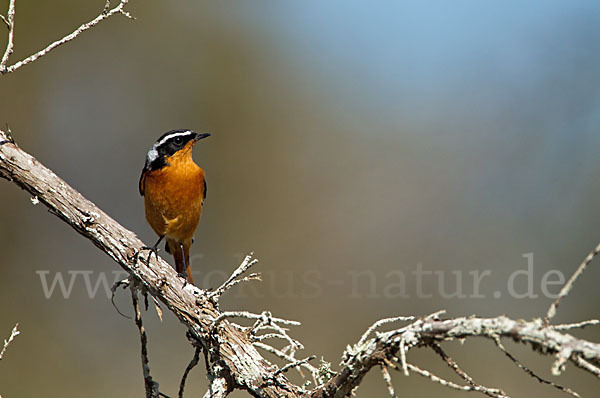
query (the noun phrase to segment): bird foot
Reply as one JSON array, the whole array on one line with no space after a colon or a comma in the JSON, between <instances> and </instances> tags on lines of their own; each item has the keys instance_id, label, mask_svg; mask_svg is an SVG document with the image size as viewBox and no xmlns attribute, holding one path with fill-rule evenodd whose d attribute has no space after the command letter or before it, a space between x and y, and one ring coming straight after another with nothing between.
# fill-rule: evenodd
<instances>
[{"instance_id":1,"label":"bird foot","mask_svg":"<svg viewBox=\"0 0 600 398\"><path fill-rule=\"evenodd\" d=\"M140 252L143 250L148 250L149 252L146 263L149 267L150 265L150 260L153 253L158 260L158 253L160 250L158 247L158 243L157 245L151 246L142 246L140 250Z\"/></svg>"}]
</instances>

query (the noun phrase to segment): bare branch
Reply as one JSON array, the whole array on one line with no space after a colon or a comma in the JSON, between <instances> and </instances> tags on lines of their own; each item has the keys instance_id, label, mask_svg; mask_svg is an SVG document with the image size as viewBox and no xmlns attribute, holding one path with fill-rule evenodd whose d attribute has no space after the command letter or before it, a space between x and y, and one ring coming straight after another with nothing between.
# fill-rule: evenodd
<instances>
[{"instance_id":1,"label":"bare branch","mask_svg":"<svg viewBox=\"0 0 600 398\"><path fill-rule=\"evenodd\" d=\"M135 313L135 322L140 335L142 368L143 372L146 397L151 398L158 397L159 395L158 384L151 378L147 350L147 338L143 324L137 295L136 286L131 286L131 293L132 301Z\"/></svg>"},{"instance_id":2,"label":"bare branch","mask_svg":"<svg viewBox=\"0 0 600 398\"><path fill-rule=\"evenodd\" d=\"M4 344L2 349L0 352L0 359L1 361L8 347L15 337L21 333L18 329L18 322L13 328L9 337L7 340L4 340Z\"/></svg>"},{"instance_id":3,"label":"bare branch","mask_svg":"<svg viewBox=\"0 0 600 398\"><path fill-rule=\"evenodd\" d=\"M413 316L400 316L396 317L382 319L376 322L370 327L367 330L363 335L357 344L360 346L365 342L370 334L378 328L385 324L391 323L399 321L410 321L416 318Z\"/></svg>"},{"instance_id":4,"label":"bare branch","mask_svg":"<svg viewBox=\"0 0 600 398\"><path fill-rule=\"evenodd\" d=\"M195 351L194 355L192 359L186 368L182 377L178 394L179 398L183 398L186 380L190 371L198 364L199 360L199 355L201 350L198 346Z\"/></svg>"},{"instance_id":5,"label":"bare branch","mask_svg":"<svg viewBox=\"0 0 600 398\"><path fill-rule=\"evenodd\" d=\"M317 357L313 355L304 359L295 361L288 364L279 369L273 373L273 376L276 376L282 373L284 373L293 368L296 368L307 363L312 360L316 358Z\"/></svg>"},{"instance_id":6,"label":"bare branch","mask_svg":"<svg viewBox=\"0 0 600 398\"><path fill-rule=\"evenodd\" d=\"M311 392L311 397L342 397L348 394L361 382L363 377L373 366L378 365L383 361L399 357L400 367L405 374L415 369L408 363L406 354L411 348L421 345L429 345L433 342L461 339L478 336L494 339L498 337L509 337L516 341L529 343L536 351L547 354L557 354L561 357L594 374L594 372L585 362L597 368L600 363L600 344L592 343L561 332L543 324L542 320L538 319L529 322L512 320L504 316L493 318L463 317L439 320L433 314L401 328L383 333L378 333L376 337L366 340L362 345L348 346L342 357L342 369L328 382ZM482 387L466 386L459 386L463 390L483 391Z\"/></svg>"},{"instance_id":7,"label":"bare branch","mask_svg":"<svg viewBox=\"0 0 600 398\"><path fill-rule=\"evenodd\" d=\"M7 17L2 17L3 22L7 25L8 29L8 36L7 45L3 56L0 62L0 74L4 73L9 58L13 51L14 43L14 27L15 5L15 0L10 0L8 10Z\"/></svg>"},{"instance_id":8,"label":"bare branch","mask_svg":"<svg viewBox=\"0 0 600 398\"><path fill-rule=\"evenodd\" d=\"M582 274L585 269L591 262L600 252L600 244L598 244L586 257L577 269L565 284L559 293L558 297L552 303L548 310L545 319L544 317L544 322L547 326L551 319L556 315L556 311L562 299L568 295L578 277Z\"/></svg>"},{"instance_id":9,"label":"bare branch","mask_svg":"<svg viewBox=\"0 0 600 398\"><path fill-rule=\"evenodd\" d=\"M291 363L296 362L296 359L289 355L275 348L260 342L256 342L254 345L267 351ZM318 374L319 370L307 362L302 362L304 363L298 364L305 368L314 375ZM316 384L316 379L315 382Z\"/></svg>"},{"instance_id":10,"label":"bare branch","mask_svg":"<svg viewBox=\"0 0 600 398\"><path fill-rule=\"evenodd\" d=\"M420 375L429 379L434 382L449 388L462 391L475 391L484 392L480 386L466 385L467 386L460 385L442 378L428 371L411 364L408 364L408 368L412 371ZM498 397L507 398L511 398L508 396L498 395Z\"/></svg>"},{"instance_id":11,"label":"bare branch","mask_svg":"<svg viewBox=\"0 0 600 398\"><path fill-rule=\"evenodd\" d=\"M554 325L550 325L549 327L555 330L569 330L577 328L583 328L587 326L596 325L600 324L600 320L592 319L593 320L589 320L576 323L564 324Z\"/></svg>"},{"instance_id":12,"label":"bare branch","mask_svg":"<svg viewBox=\"0 0 600 398\"><path fill-rule=\"evenodd\" d=\"M244 311L229 311L221 313L219 317L214 320L213 328L217 326L222 320L229 318L236 318L256 319L262 321L264 321L263 324L272 324L272 322L276 322L288 325L299 326L302 324L297 321L283 319L277 318L271 316L270 312L266 311L261 314L257 314Z\"/></svg>"},{"instance_id":13,"label":"bare branch","mask_svg":"<svg viewBox=\"0 0 600 398\"><path fill-rule=\"evenodd\" d=\"M15 0L10 0L8 16L5 21L9 27L9 38L7 48L0 64L0 75L13 72L23 66L33 62L39 58L47 54L54 49L72 40L85 31L95 26L102 21L116 14L120 14L128 18L134 19L124 8L130 0L120 0L118 5L111 9L105 8L111 6L108 0L103 11L97 17L90 21L81 25L71 33L58 40L53 42L43 49L28 57L12 65L7 67L6 64L13 49L14 21L14 4ZM11 12L11 5L12 7L12 15Z\"/></svg>"},{"instance_id":14,"label":"bare branch","mask_svg":"<svg viewBox=\"0 0 600 398\"><path fill-rule=\"evenodd\" d=\"M208 295L210 299L211 298L218 300L223 293L228 290L232 287L241 282L247 280L256 279L260 280L260 274L252 274L242 280L236 280L236 279L259 261L256 259L251 259L254 253L250 253L250 254L246 256L240 265L222 285Z\"/></svg>"},{"instance_id":15,"label":"bare branch","mask_svg":"<svg viewBox=\"0 0 600 398\"><path fill-rule=\"evenodd\" d=\"M499 397L508 395L502 390L495 388L486 387L480 384L475 382L474 379L458 366L458 364L449 356L445 352L440 345L436 343L432 343L431 347L446 363L453 370L470 385L479 388L479 391L491 397Z\"/></svg>"},{"instance_id":16,"label":"bare branch","mask_svg":"<svg viewBox=\"0 0 600 398\"><path fill-rule=\"evenodd\" d=\"M502 344L499 337L494 337L493 339L500 350L513 362L521 369L528 374L539 381L540 383L547 384L553 387L571 395L575 397L580 397L580 395L568 388L558 385L539 376L513 356Z\"/></svg>"},{"instance_id":17,"label":"bare branch","mask_svg":"<svg viewBox=\"0 0 600 398\"><path fill-rule=\"evenodd\" d=\"M388 389L389 395L390 393L391 398L396 398L397 396L394 389L392 382L391 377L387 368L385 365L381 365L381 370L383 377L384 380Z\"/></svg>"},{"instance_id":18,"label":"bare branch","mask_svg":"<svg viewBox=\"0 0 600 398\"><path fill-rule=\"evenodd\" d=\"M600 367L592 365L591 363L582 358L580 354L574 354L573 357L574 363L579 367L591 373L597 377L600 378Z\"/></svg>"}]
</instances>

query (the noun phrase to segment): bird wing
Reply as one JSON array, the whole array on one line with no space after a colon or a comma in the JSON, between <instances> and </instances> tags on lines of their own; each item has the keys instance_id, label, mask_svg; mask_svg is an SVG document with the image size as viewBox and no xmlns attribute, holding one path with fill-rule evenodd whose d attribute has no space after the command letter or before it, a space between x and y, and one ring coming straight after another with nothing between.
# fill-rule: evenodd
<instances>
[{"instance_id":1,"label":"bird wing","mask_svg":"<svg viewBox=\"0 0 600 398\"><path fill-rule=\"evenodd\" d=\"M145 178L147 171L147 170L145 167L142 171L139 181L139 192L141 196L144 196L144 190Z\"/></svg>"}]
</instances>

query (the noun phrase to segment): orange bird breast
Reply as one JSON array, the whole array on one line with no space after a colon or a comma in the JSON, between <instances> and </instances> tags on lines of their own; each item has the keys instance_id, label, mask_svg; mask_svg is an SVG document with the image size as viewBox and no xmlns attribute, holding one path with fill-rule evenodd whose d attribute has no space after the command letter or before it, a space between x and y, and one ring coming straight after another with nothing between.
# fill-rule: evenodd
<instances>
[{"instance_id":1,"label":"orange bird breast","mask_svg":"<svg viewBox=\"0 0 600 398\"><path fill-rule=\"evenodd\" d=\"M168 238L181 242L190 241L198 224L202 210L205 190L204 171L193 162L189 153L176 154L167 159L167 165L163 168L146 173L143 177L142 182L145 201L145 212L147 220L155 232L160 236L164 235Z\"/></svg>"}]
</instances>

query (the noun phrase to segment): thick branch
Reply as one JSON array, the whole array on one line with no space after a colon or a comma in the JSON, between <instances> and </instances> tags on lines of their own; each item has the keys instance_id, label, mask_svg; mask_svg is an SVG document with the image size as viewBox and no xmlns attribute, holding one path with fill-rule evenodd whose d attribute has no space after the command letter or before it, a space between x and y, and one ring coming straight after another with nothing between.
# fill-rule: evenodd
<instances>
[{"instance_id":1,"label":"thick branch","mask_svg":"<svg viewBox=\"0 0 600 398\"><path fill-rule=\"evenodd\" d=\"M134 278L139 281L148 292L166 305L189 330L190 334L208 349L211 362L220 364L229 386L248 390L253 395L263 397L298 396L300 390L288 381L284 375L277 375L274 383L268 363L256 350L246 333L234 327L225 319L214 329L214 322L221 314L215 303L207 297L206 292L187 284L184 288L184 282L164 260L152 256L149 267L145 262L147 257L138 254L144 245L135 234L122 226L39 162L14 144L4 132L0 130L0 176L12 181L33 195L52 212L106 253Z\"/></svg>"}]
</instances>

